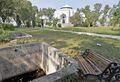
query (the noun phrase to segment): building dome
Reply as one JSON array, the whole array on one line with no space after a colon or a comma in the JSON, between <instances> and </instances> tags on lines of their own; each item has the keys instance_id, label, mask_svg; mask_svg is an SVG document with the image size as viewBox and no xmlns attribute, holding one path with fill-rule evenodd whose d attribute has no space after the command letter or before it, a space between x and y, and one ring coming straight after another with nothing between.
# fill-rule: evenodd
<instances>
[{"instance_id":1,"label":"building dome","mask_svg":"<svg viewBox=\"0 0 120 82\"><path fill-rule=\"evenodd\" d=\"M68 5L63 5L65 6L61 7L61 9L67 9L65 8L70 9L74 9L72 7Z\"/></svg>"}]
</instances>

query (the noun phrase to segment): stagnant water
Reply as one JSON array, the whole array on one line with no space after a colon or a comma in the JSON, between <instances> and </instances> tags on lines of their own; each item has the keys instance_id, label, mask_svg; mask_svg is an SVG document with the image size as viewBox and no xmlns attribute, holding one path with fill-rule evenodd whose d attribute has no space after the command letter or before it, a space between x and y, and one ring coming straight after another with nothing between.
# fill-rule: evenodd
<instances>
[{"instance_id":1,"label":"stagnant water","mask_svg":"<svg viewBox=\"0 0 120 82\"><path fill-rule=\"evenodd\" d=\"M33 80L33 79L37 79L38 78L46 75L44 71L41 69L37 69L37 70L23 74L19 75L16 76L8 79L3 80L2 82L29 82Z\"/></svg>"}]
</instances>

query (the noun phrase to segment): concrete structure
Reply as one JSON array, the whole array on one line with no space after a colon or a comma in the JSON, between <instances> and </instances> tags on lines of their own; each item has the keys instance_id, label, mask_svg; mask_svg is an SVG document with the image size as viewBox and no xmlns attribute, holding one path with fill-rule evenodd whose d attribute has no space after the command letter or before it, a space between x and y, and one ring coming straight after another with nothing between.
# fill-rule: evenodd
<instances>
[{"instance_id":1,"label":"concrete structure","mask_svg":"<svg viewBox=\"0 0 120 82\"><path fill-rule=\"evenodd\" d=\"M43 42L44 43L37 43L25 44L11 47L1 48L0 51L0 81L4 80L5 79L9 78L26 73L27 72L33 71L37 69L38 68L42 68L47 75L37 79L36 79L31 82L55 82L59 80L65 76L71 74L73 74L77 72L77 62L73 59L72 59L56 49Z\"/></svg>"},{"instance_id":2,"label":"concrete structure","mask_svg":"<svg viewBox=\"0 0 120 82\"><path fill-rule=\"evenodd\" d=\"M59 21L61 25L62 23L62 26L66 26L71 24L70 21L70 17L74 15L76 11L76 9L74 9L70 6L68 5L66 5L60 8L60 9L55 11L54 16L54 17L59 19L61 21Z\"/></svg>"},{"instance_id":3,"label":"concrete structure","mask_svg":"<svg viewBox=\"0 0 120 82\"><path fill-rule=\"evenodd\" d=\"M29 38L33 36L31 35L26 33L18 32L14 32L10 33L10 38L13 39L25 38Z\"/></svg>"}]
</instances>

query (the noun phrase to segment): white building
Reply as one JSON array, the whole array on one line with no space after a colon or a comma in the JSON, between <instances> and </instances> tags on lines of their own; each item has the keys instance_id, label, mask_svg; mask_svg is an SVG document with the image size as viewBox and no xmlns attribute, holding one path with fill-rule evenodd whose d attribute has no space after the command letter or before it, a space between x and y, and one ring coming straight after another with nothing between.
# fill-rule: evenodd
<instances>
[{"instance_id":1,"label":"white building","mask_svg":"<svg viewBox=\"0 0 120 82\"><path fill-rule=\"evenodd\" d=\"M62 24L63 28L65 26L67 26L71 25L70 21L70 17L74 15L76 11L76 9L74 9L70 6L68 5L66 5L62 7L58 10L56 10L54 14L54 18L55 18L59 19L59 23Z\"/></svg>"},{"instance_id":2,"label":"white building","mask_svg":"<svg viewBox=\"0 0 120 82\"><path fill-rule=\"evenodd\" d=\"M49 22L49 18L46 16L44 15L39 18L42 19L43 25L42 24L43 27L48 25L45 24L48 22Z\"/></svg>"}]
</instances>

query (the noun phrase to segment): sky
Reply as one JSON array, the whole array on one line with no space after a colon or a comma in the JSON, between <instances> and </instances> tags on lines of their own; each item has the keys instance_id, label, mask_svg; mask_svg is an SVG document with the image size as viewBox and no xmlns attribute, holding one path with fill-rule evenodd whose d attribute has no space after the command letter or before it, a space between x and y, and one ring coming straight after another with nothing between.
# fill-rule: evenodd
<instances>
[{"instance_id":1,"label":"sky","mask_svg":"<svg viewBox=\"0 0 120 82\"><path fill-rule=\"evenodd\" d=\"M118 3L120 0L29 0L31 1L33 5L38 6L38 8L46 8L50 7L56 9L58 9L67 4L68 5L72 6L74 8L81 8L87 5L90 5L92 9L94 7L92 6L96 3L102 3L103 5L103 6L107 4L108 4L112 7L114 4L118 4Z\"/></svg>"}]
</instances>

